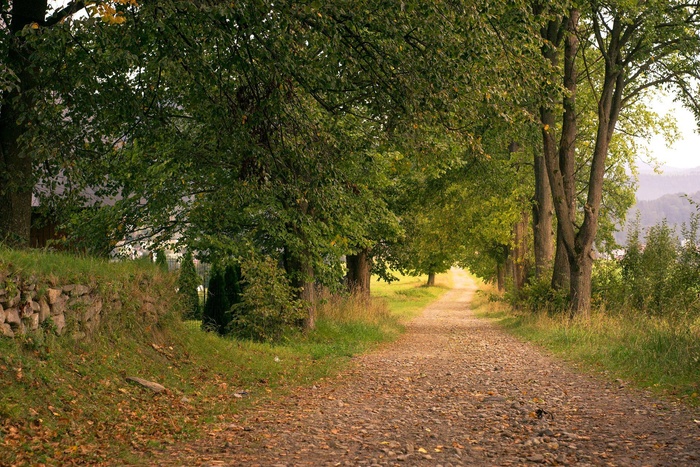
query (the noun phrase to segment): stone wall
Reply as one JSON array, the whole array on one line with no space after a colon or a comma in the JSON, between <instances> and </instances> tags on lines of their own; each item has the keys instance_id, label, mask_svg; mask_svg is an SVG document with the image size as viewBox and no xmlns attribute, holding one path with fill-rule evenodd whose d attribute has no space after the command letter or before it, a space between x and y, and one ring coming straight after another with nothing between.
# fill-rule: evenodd
<instances>
[{"instance_id":1,"label":"stone wall","mask_svg":"<svg viewBox=\"0 0 700 467\"><path fill-rule=\"evenodd\" d=\"M95 333L108 310L117 310L123 307L118 295L104 296L95 285L74 284L60 285L39 283L35 278L25 279L19 276L7 276L0 273L0 335L11 338L24 335L40 329L51 330L60 336L68 332L75 338L81 338ZM162 307L156 306L156 301L150 297L141 297L140 304L143 320L155 322L164 311Z\"/></svg>"}]
</instances>

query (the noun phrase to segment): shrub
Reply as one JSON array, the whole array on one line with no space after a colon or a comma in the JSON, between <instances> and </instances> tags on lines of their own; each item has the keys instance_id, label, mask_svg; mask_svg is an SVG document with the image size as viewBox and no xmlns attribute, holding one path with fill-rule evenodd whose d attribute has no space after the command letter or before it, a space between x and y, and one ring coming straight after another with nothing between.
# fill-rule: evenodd
<instances>
[{"instance_id":1,"label":"shrub","mask_svg":"<svg viewBox=\"0 0 700 467\"><path fill-rule=\"evenodd\" d=\"M594 267L592 273L592 303L597 308L611 308L615 309L625 307L628 290L624 277L624 271L620 262L615 260L599 260L594 263Z\"/></svg>"},{"instance_id":2,"label":"shrub","mask_svg":"<svg viewBox=\"0 0 700 467\"><path fill-rule=\"evenodd\" d=\"M566 290L559 290L553 289L548 280L533 280L525 285L519 294L518 303L523 305L530 311L545 311L560 313L565 311L568 307L568 299Z\"/></svg>"},{"instance_id":3,"label":"shrub","mask_svg":"<svg viewBox=\"0 0 700 467\"><path fill-rule=\"evenodd\" d=\"M286 329L292 326L304 316L302 302L294 298L295 292L283 270L279 268L276 261L269 257L260 258L256 256L252 256L241 264L242 284L241 302L233 305L231 312L232 320L229 324L229 331L238 337L260 341L272 341L279 340Z\"/></svg>"}]
</instances>

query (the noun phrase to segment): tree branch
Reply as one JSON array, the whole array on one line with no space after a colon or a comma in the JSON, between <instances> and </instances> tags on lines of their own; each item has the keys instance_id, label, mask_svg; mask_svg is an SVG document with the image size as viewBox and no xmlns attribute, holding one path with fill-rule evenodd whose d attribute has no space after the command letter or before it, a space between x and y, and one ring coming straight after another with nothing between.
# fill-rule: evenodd
<instances>
[{"instance_id":1,"label":"tree branch","mask_svg":"<svg viewBox=\"0 0 700 467\"><path fill-rule=\"evenodd\" d=\"M48 27L52 26L64 20L70 16L85 8L85 1L73 1L63 8L54 12L52 15L45 20L44 25Z\"/></svg>"}]
</instances>

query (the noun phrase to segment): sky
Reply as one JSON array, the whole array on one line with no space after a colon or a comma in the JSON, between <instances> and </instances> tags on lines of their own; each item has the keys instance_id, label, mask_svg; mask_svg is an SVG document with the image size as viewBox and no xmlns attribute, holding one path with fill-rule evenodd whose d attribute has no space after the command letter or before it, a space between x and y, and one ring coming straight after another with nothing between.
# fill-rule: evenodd
<instances>
[{"instance_id":1,"label":"sky","mask_svg":"<svg viewBox=\"0 0 700 467\"><path fill-rule=\"evenodd\" d=\"M700 166L700 135L697 131L697 125L693 115L690 111L684 108L678 103L674 103L670 96L658 96L652 106L655 111L661 115L671 112L675 117L682 137L673 144L671 148L667 148L664 139L660 136L653 138L648 147L653 155L660 163L669 167L682 168L694 168ZM646 162L640 161L640 167L644 166Z\"/></svg>"}]
</instances>

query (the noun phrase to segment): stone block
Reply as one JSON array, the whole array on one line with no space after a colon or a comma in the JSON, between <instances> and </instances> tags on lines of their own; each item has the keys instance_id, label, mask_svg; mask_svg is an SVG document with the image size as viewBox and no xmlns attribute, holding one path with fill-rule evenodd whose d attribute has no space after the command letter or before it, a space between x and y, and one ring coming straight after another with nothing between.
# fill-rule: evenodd
<instances>
[{"instance_id":1,"label":"stone block","mask_svg":"<svg viewBox=\"0 0 700 467\"><path fill-rule=\"evenodd\" d=\"M49 305L44 297L42 297L39 301L38 303L40 308L39 311L39 319L42 324L51 314L51 310Z\"/></svg>"},{"instance_id":2,"label":"stone block","mask_svg":"<svg viewBox=\"0 0 700 467\"><path fill-rule=\"evenodd\" d=\"M37 313L33 313L35 314L31 314L28 318L24 318L23 321L25 327L33 331L37 330L39 327L40 322L39 321L39 314Z\"/></svg>"},{"instance_id":3,"label":"stone block","mask_svg":"<svg viewBox=\"0 0 700 467\"><path fill-rule=\"evenodd\" d=\"M68 293L73 297L77 297L85 295L90 292L90 288L84 285L80 284L71 284L62 287L63 292Z\"/></svg>"},{"instance_id":4,"label":"stone block","mask_svg":"<svg viewBox=\"0 0 700 467\"><path fill-rule=\"evenodd\" d=\"M5 322L11 325L19 326L21 322L21 321L18 308L10 308L6 310L5 311Z\"/></svg>"},{"instance_id":5,"label":"stone block","mask_svg":"<svg viewBox=\"0 0 700 467\"><path fill-rule=\"evenodd\" d=\"M33 314L34 312L31 305L32 301L27 301L29 302L24 302L18 307L21 319L22 318L26 318Z\"/></svg>"},{"instance_id":6,"label":"stone block","mask_svg":"<svg viewBox=\"0 0 700 467\"><path fill-rule=\"evenodd\" d=\"M52 321L56 329L56 334L61 335L62 334L66 324L65 317L65 315L61 313L62 314L52 315L50 318Z\"/></svg>"},{"instance_id":7,"label":"stone block","mask_svg":"<svg viewBox=\"0 0 700 467\"><path fill-rule=\"evenodd\" d=\"M77 341L85 339L87 335L85 332L79 331L74 331L71 335L72 338Z\"/></svg>"},{"instance_id":8,"label":"stone block","mask_svg":"<svg viewBox=\"0 0 700 467\"><path fill-rule=\"evenodd\" d=\"M67 302L68 300L66 296L62 295L51 305L51 315L59 315L65 313L67 306Z\"/></svg>"},{"instance_id":9,"label":"stone block","mask_svg":"<svg viewBox=\"0 0 700 467\"><path fill-rule=\"evenodd\" d=\"M13 296L6 296L4 302L7 307L10 308L17 306L20 302L21 296L19 291Z\"/></svg>"},{"instance_id":10,"label":"stone block","mask_svg":"<svg viewBox=\"0 0 700 467\"><path fill-rule=\"evenodd\" d=\"M102 309L103 303L102 299L98 297L91 297L91 299L85 302L87 306L84 312L82 321L88 321L92 319L100 313Z\"/></svg>"},{"instance_id":11,"label":"stone block","mask_svg":"<svg viewBox=\"0 0 700 467\"><path fill-rule=\"evenodd\" d=\"M53 305L60 298L62 294L62 289L50 288L47 292L48 304Z\"/></svg>"},{"instance_id":12,"label":"stone block","mask_svg":"<svg viewBox=\"0 0 700 467\"><path fill-rule=\"evenodd\" d=\"M2 323L4 324L0 324L0 335L7 337L12 338L14 337L14 333L10 325L6 323Z\"/></svg>"}]
</instances>

